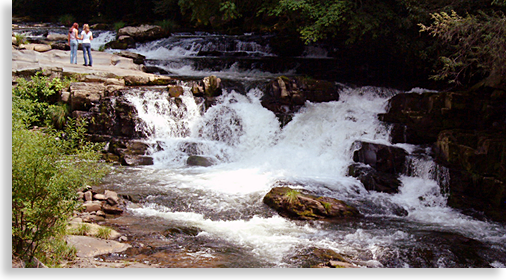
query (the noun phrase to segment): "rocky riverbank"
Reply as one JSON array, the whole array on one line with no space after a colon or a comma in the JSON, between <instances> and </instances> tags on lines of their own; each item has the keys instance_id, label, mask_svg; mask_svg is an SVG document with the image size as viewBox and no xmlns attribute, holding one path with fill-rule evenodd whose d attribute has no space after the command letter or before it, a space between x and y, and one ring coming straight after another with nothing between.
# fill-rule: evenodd
<instances>
[{"instance_id":1,"label":"rocky riverbank","mask_svg":"<svg viewBox=\"0 0 506 280\"><path fill-rule=\"evenodd\" d=\"M470 91L460 92L443 92L407 93L398 94L389 100L388 112L380 116L381 120L392 126L392 142L425 145L433 149L435 158L438 163L449 170L449 182L439 182L448 192L449 198L449 205L475 217L491 219L502 222L506 222L506 89L492 88L480 84Z\"/></svg>"}]
</instances>

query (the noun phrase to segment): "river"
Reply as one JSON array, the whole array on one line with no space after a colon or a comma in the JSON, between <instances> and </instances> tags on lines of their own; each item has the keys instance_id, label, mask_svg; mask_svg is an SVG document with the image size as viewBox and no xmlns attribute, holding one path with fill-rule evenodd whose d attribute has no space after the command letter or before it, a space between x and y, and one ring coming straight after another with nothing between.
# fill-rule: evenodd
<instances>
[{"instance_id":1,"label":"river","mask_svg":"<svg viewBox=\"0 0 506 280\"><path fill-rule=\"evenodd\" d=\"M289 63L279 63L282 59L273 54L263 37L252 34L229 36L204 33L180 33L168 38L137 45L132 51L146 56L146 64L170 76L188 80L215 75L223 80L224 92L218 99L216 105L205 111L193 96L187 83L180 82L185 91L179 104L160 91L133 89L126 93L128 100L137 108L140 120L136 129L143 132L146 141L153 147L150 153L154 159L154 165L138 167L116 167L100 187L139 197L139 203L131 204L126 212L145 233L157 231L161 244L155 251L169 250L195 260L219 259L219 267L307 267L316 264L315 250L331 250L342 255L349 262L361 267L506 267L506 227L501 224L473 218L447 206L447 194L444 184L449 178L445 169L437 165L430 156L430 148L396 143L410 154L409 166L410 174L400 176L402 185L395 195L366 190L358 180L346 174L359 141L391 145L388 126L378 121L377 114L386 112L387 99L400 92L396 89L349 85L344 81L337 81L340 100L324 103L307 103L282 129L274 114L260 104L266 82L280 75L308 74L312 66L336 63L323 49L316 47L308 48L303 56L289 59ZM262 202L263 197L273 186L285 184L323 196L334 197L356 207L365 217L340 222L292 221L280 216ZM185 162L189 155L202 155L216 163L209 167L188 167ZM96 48L113 38L113 32L101 32L98 37ZM187 266L201 266L197 262ZM424 91L415 87L414 92Z\"/></svg>"}]
</instances>

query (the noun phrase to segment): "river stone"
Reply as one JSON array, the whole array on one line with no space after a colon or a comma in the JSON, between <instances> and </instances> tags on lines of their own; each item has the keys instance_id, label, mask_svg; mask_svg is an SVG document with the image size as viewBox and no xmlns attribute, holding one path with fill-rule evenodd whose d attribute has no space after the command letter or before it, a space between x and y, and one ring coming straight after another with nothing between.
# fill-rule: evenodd
<instances>
[{"instance_id":1,"label":"river stone","mask_svg":"<svg viewBox=\"0 0 506 280\"><path fill-rule=\"evenodd\" d=\"M338 218L353 218L362 216L356 208L348 205L344 202L330 197L320 197L309 194L302 193L288 187L274 187L269 193L265 195L263 202L278 212L280 215L288 218L304 220L333 219Z\"/></svg>"},{"instance_id":2,"label":"river stone","mask_svg":"<svg viewBox=\"0 0 506 280\"><path fill-rule=\"evenodd\" d=\"M92 201L93 199L93 193L91 191L88 191L84 192L84 200L87 201Z\"/></svg>"},{"instance_id":3,"label":"river stone","mask_svg":"<svg viewBox=\"0 0 506 280\"><path fill-rule=\"evenodd\" d=\"M94 196L93 194L93 198L94 200L98 200L102 201L107 199L106 198L104 194L95 194Z\"/></svg>"},{"instance_id":4,"label":"river stone","mask_svg":"<svg viewBox=\"0 0 506 280\"><path fill-rule=\"evenodd\" d=\"M348 168L348 175L357 178L364 186L366 190L373 191L388 193L397 193L399 188L402 184L397 175L383 172L379 172L370 166L359 163L353 163Z\"/></svg>"},{"instance_id":5,"label":"river stone","mask_svg":"<svg viewBox=\"0 0 506 280\"><path fill-rule=\"evenodd\" d=\"M210 158L202 156L198 156L194 155L196 156L189 156L187 160L187 165L192 166L201 166L206 167L214 165L213 160Z\"/></svg>"},{"instance_id":6,"label":"river stone","mask_svg":"<svg viewBox=\"0 0 506 280\"><path fill-rule=\"evenodd\" d=\"M85 211L88 212L94 212L102 209L102 204L101 202L93 201L87 201L82 205L85 207Z\"/></svg>"}]
</instances>

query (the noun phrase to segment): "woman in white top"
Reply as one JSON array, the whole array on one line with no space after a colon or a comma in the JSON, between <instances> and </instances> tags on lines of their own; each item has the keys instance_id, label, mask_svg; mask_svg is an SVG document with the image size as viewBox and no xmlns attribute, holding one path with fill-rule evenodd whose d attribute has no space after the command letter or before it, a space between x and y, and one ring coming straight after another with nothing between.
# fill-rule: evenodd
<instances>
[{"instance_id":1,"label":"woman in white top","mask_svg":"<svg viewBox=\"0 0 506 280\"><path fill-rule=\"evenodd\" d=\"M84 66L92 66L91 45L91 40L93 40L93 36L88 24L84 24L83 27L83 31L81 32L81 36L82 37L78 38L82 40L83 53L84 59ZM88 64L88 59L86 58L89 58L89 62Z\"/></svg>"}]
</instances>

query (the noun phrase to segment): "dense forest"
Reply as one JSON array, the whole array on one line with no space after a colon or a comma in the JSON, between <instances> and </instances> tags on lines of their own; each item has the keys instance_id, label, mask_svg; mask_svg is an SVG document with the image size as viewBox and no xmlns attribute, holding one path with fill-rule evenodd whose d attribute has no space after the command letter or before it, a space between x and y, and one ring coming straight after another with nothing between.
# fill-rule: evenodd
<instances>
[{"instance_id":1,"label":"dense forest","mask_svg":"<svg viewBox=\"0 0 506 280\"><path fill-rule=\"evenodd\" d=\"M454 85L473 84L487 77L491 84L496 86L502 83L498 77L505 76L504 45L506 0L468 0L464 1L446 0L426 0L422 1L406 0L367 1L353 0L334 1L314 0L264 0L260 1L200 0L135 0L113 1L97 0L78 2L55 0L13 0L13 15L36 21L68 23L72 21L94 23L137 25L147 23L159 25L171 32L196 30L232 34L248 32L272 33L278 35L271 45L279 55L293 56L301 53L304 44L315 43L328 46L331 51L330 55L347 57L351 65L371 66L379 65L393 73L402 73L407 78L432 76L432 80L446 80Z\"/></svg>"}]
</instances>

